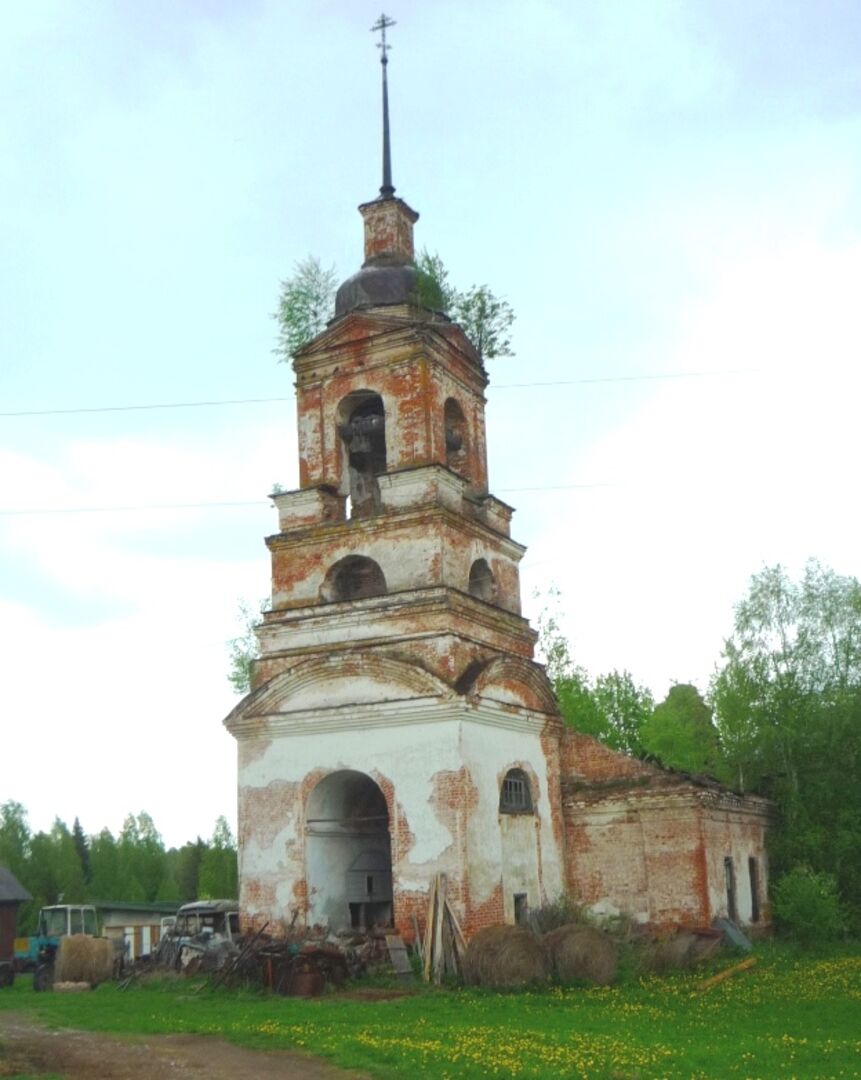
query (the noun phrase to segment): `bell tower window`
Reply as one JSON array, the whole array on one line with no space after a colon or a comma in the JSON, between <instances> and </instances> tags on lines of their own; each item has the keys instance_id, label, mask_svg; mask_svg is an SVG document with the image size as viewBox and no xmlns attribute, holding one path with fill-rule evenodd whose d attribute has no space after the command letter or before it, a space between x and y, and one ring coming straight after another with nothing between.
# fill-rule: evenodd
<instances>
[{"instance_id":1,"label":"bell tower window","mask_svg":"<svg viewBox=\"0 0 861 1080\"><path fill-rule=\"evenodd\" d=\"M352 517L357 518L372 516L380 509L379 487L376 478L386 471L385 413L382 398L378 394L367 391L359 391L345 398L339 409L342 418L338 428L345 450L347 482Z\"/></svg>"},{"instance_id":2,"label":"bell tower window","mask_svg":"<svg viewBox=\"0 0 861 1080\"><path fill-rule=\"evenodd\" d=\"M463 475L465 470L467 458L467 424L462 408L454 398L447 398L444 407L444 417L446 460L447 467Z\"/></svg>"},{"instance_id":3,"label":"bell tower window","mask_svg":"<svg viewBox=\"0 0 861 1080\"><path fill-rule=\"evenodd\" d=\"M496 585L494 575L485 559L476 559L470 568L468 590L471 595L491 603L495 602L496 596Z\"/></svg>"},{"instance_id":4,"label":"bell tower window","mask_svg":"<svg viewBox=\"0 0 861 1080\"><path fill-rule=\"evenodd\" d=\"M372 559L362 556L349 556L338 561L329 569L321 589L321 596L324 602L339 602L356 600L386 594L387 586L383 572L378 564Z\"/></svg>"}]
</instances>

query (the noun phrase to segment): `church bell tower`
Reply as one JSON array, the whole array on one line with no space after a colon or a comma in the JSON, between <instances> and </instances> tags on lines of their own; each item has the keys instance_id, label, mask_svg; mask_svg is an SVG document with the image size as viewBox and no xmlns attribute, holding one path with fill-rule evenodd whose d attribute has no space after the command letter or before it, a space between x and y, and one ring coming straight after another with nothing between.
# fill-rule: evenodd
<instances>
[{"instance_id":1,"label":"church bell tower","mask_svg":"<svg viewBox=\"0 0 861 1080\"><path fill-rule=\"evenodd\" d=\"M460 326L429 304L427 283L416 269L412 231L419 215L394 193L388 132L386 17L382 17L384 147L381 195L358 207L364 223L364 263L340 288L329 326L295 354L300 489L271 496L278 512L278 531L267 539L272 565L272 601L259 630L260 658L254 663L251 692L224 721L239 745L240 906L247 925L327 925L334 930L390 924L412 937L412 915L423 911L434 874L447 874L448 895L468 931L521 916L528 906L557 898L564 886L559 760L560 720L544 670L532 660L535 635L520 613L519 563L525 549L510 537L511 509L488 491L484 409L487 376L480 357Z\"/></svg>"}]
</instances>

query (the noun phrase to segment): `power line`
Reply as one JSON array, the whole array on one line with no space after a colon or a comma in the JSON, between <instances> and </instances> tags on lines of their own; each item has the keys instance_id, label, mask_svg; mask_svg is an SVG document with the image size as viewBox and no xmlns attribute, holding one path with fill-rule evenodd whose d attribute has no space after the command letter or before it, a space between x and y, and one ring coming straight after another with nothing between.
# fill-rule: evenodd
<instances>
[{"instance_id":1,"label":"power line","mask_svg":"<svg viewBox=\"0 0 861 1080\"><path fill-rule=\"evenodd\" d=\"M166 504L144 504L109 506L21 509L0 509L0 516L44 516L70 514L113 513L161 510L201 509L256 506L261 508L266 504L261 500L233 501Z\"/></svg>"},{"instance_id":2,"label":"power line","mask_svg":"<svg viewBox=\"0 0 861 1080\"><path fill-rule=\"evenodd\" d=\"M583 378L571 380L558 380L543 382L535 382L500 384L491 387L494 389L534 388L562 386L661 380L684 379L733 375L759 374L758 369L725 369L723 370L646 374L623 376L614 376Z\"/></svg>"},{"instance_id":3,"label":"power line","mask_svg":"<svg viewBox=\"0 0 861 1080\"><path fill-rule=\"evenodd\" d=\"M195 408L217 406L254 404L293 401L295 397L267 397L263 398L232 399L125 405L60 409L31 410L0 412L0 417L18 417L83 414L189 408Z\"/></svg>"},{"instance_id":4,"label":"power line","mask_svg":"<svg viewBox=\"0 0 861 1080\"><path fill-rule=\"evenodd\" d=\"M292 402L296 399L292 396L278 396L240 399L216 399L210 400L68 408L7 411L0 412L0 418L51 416L158 410ZM564 380L540 381L491 385L493 390L534 388L666 380L753 374L758 372L754 369L727 369L722 370L593 377Z\"/></svg>"}]
</instances>

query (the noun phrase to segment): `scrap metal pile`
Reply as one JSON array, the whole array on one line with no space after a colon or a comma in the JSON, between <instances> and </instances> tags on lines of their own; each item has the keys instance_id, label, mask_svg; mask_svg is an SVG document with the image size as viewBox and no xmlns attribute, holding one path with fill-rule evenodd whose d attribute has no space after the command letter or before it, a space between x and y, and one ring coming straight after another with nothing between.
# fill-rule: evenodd
<instances>
[{"instance_id":1,"label":"scrap metal pile","mask_svg":"<svg viewBox=\"0 0 861 1080\"><path fill-rule=\"evenodd\" d=\"M190 976L209 972L211 987L260 986L279 994L310 997L322 993L327 986L338 987L349 979L359 978L376 966L389 966L386 938L382 932L351 932L332 934L323 928L292 930L277 936L267 933L268 924L257 932L235 940L210 943L206 950L191 952L177 939L164 939L159 949L141 968L168 968Z\"/></svg>"}]
</instances>

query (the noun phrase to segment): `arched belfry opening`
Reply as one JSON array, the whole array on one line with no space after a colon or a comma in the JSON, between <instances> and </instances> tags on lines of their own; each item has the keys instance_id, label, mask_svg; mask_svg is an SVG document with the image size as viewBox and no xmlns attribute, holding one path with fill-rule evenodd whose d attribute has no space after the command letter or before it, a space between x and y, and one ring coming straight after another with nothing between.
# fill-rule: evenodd
<instances>
[{"instance_id":1,"label":"arched belfry opening","mask_svg":"<svg viewBox=\"0 0 861 1080\"><path fill-rule=\"evenodd\" d=\"M377 477L386 472L387 464L386 456L385 411L381 395L370 391L357 391L344 399L340 405L338 430L344 446L346 478L344 486L350 498L351 517L358 518L373 516L380 508L380 495Z\"/></svg>"},{"instance_id":2,"label":"arched belfry opening","mask_svg":"<svg viewBox=\"0 0 861 1080\"><path fill-rule=\"evenodd\" d=\"M338 770L323 778L310 793L306 809L306 876L309 900L308 923L328 925L332 930L392 925L392 866L388 808L382 791L370 776L354 770Z\"/></svg>"},{"instance_id":3,"label":"arched belfry opening","mask_svg":"<svg viewBox=\"0 0 861 1080\"><path fill-rule=\"evenodd\" d=\"M480 557L471 564L469 576L468 590L471 595L491 603L496 601L496 584L494 576L486 560Z\"/></svg>"},{"instance_id":4,"label":"arched belfry opening","mask_svg":"<svg viewBox=\"0 0 861 1080\"><path fill-rule=\"evenodd\" d=\"M382 570L376 562L368 557L355 555L346 557L337 561L327 572L321 590L321 599L325 602L340 602L357 600L385 594L387 590L386 580Z\"/></svg>"},{"instance_id":5,"label":"arched belfry opening","mask_svg":"<svg viewBox=\"0 0 861 1080\"><path fill-rule=\"evenodd\" d=\"M446 463L447 467L465 476L467 456L467 422L463 411L459 403L453 398L447 398L444 407L444 416Z\"/></svg>"}]
</instances>

